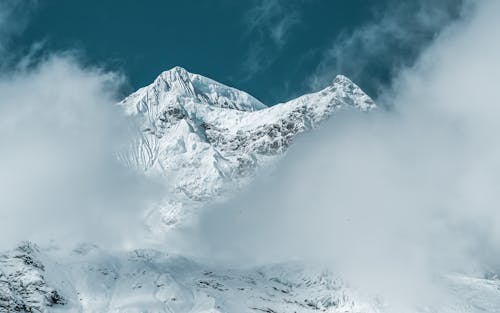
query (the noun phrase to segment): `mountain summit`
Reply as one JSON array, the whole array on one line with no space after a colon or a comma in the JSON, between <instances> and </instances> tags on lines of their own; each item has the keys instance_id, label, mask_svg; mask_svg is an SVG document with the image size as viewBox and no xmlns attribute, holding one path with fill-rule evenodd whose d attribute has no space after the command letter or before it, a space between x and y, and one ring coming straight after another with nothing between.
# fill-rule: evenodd
<instances>
[{"instance_id":1,"label":"mountain summit","mask_svg":"<svg viewBox=\"0 0 500 313\"><path fill-rule=\"evenodd\" d=\"M197 74L193 74L180 67L175 67L171 69L163 72L156 78L152 84L138 90L124 100L123 102L128 104L127 109L129 113L133 113L144 112L152 107L160 104L160 102L191 100L221 108L226 108L244 111L253 111L265 108L266 106L256 99L245 92L226 86L213 80Z\"/></svg>"}]
</instances>

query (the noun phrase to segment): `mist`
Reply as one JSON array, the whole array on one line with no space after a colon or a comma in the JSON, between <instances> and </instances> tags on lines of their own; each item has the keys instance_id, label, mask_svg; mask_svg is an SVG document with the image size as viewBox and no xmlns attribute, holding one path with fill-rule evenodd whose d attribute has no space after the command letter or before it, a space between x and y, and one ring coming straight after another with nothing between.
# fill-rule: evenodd
<instances>
[{"instance_id":1,"label":"mist","mask_svg":"<svg viewBox=\"0 0 500 313\"><path fill-rule=\"evenodd\" d=\"M132 239L133 235L141 231L140 217L159 189L159 185L127 169L117 161L117 154L127 147L134 135L133 124L116 106L118 91L124 80L121 75L83 66L75 54L67 53L52 54L30 63L30 67L16 66L0 75L0 142L2 158L0 165L0 189L2 193L0 200L0 228L3 234L0 238L0 246L5 249L23 240L31 240L43 245L56 239L58 245L92 242L108 247L119 247Z\"/></svg>"},{"instance_id":2,"label":"mist","mask_svg":"<svg viewBox=\"0 0 500 313\"><path fill-rule=\"evenodd\" d=\"M217 204L205 211L195 228L186 230L179 237L185 239L180 248L205 259L242 266L295 260L321 263L329 267L353 285L369 293L382 295L394 303L398 313L428 303L443 304L449 294L445 280L446 274L465 273L479 278L487 272L499 272L500 220L500 146L498 142L500 109L497 92L500 69L500 41L496 40L499 27L500 2L481 1L467 7L463 18L447 27L424 52L413 66L400 71L391 88L384 90L377 102L387 108L365 113L347 111L336 115L323 125L319 131L304 135L290 150L271 177L262 177L249 189L228 202Z\"/></svg>"}]
</instances>

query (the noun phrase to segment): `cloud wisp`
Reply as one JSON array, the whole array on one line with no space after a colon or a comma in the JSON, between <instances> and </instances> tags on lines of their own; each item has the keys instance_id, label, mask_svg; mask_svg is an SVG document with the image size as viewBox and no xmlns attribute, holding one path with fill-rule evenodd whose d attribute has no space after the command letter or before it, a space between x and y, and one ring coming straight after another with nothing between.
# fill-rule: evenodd
<instances>
[{"instance_id":1,"label":"cloud wisp","mask_svg":"<svg viewBox=\"0 0 500 313\"><path fill-rule=\"evenodd\" d=\"M396 75L401 68L411 65L419 55L446 25L460 16L464 4L464 0L431 1L433 0L417 1L389 1L386 5L384 11L374 11L374 20L350 32L343 32L332 41L329 48L325 50L316 69L306 80L306 84L313 90L321 88L330 82L336 74L342 73L361 84L380 86L368 91L375 97L381 89L390 85L390 79ZM375 77L380 77L378 81L374 82ZM396 55L393 51L401 52Z\"/></svg>"},{"instance_id":2,"label":"cloud wisp","mask_svg":"<svg viewBox=\"0 0 500 313\"><path fill-rule=\"evenodd\" d=\"M0 77L0 94L2 101L0 108L0 143L2 147L2 154L0 187L2 194L0 201L0 227L8 237L0 238L0 246L7 246L28 238L42 244L55 239L59 244L86 241L118 246L125 240L125 230L140 229L137 222L157 186L130 171L117 162L116 154L127 145L133 133L130 124L114 105L116 92L121 80L120 76L80 66L78 61L69 56L53 55L42 61L32 69L8 74Z\"/></svg>"},{"instance_id":3,"label":"cloud wisp","mask_svg":"<svg viewBox=\"0 0 500 313\"><path fill-rule=\"evenodd\" d=\"M249 11L246 17L246 21L248 28L248 32L252 32L254 31L258 32L263 36L269 36L277 46L282 46L285 42L285 40L292 26L300 22L300 16L298 11L293 9L288 9L283 1L277 0L270 1L261 1Z\"/></svg>"},{"instance_id":4,"label":"cloud wisp","mask_svg":"<svg viewBox=\"0 0 500 313\"><path fill-rule=\"evenodd\" d=\"M13 55L7 50L12 37L23 31L27 24L29 15L38 2L37 0L28 0L24 1L14 0L5 0L0 3L0 69L3 68Z\"/></svg>"},{"instance_id":5,"label":"cloud wisp","mask_svg":"<svg viewBox=\"0 0 500 313\"><path fill-rule=\"evenodd\" d=\"M243 63L246 79L250 78L259 72L270 66L276 59L281 52L287 41L293 27L301 22L300 12L295 6L297 1L269 0L258 0L255 4L247 13L244 20L247 29L246 36L255 36L256 40L254 44L251 45L249 50ZM263 48L270 45L270 48ZM270 53L271 49L274 52Z\"/></svg>"}]
</instances>

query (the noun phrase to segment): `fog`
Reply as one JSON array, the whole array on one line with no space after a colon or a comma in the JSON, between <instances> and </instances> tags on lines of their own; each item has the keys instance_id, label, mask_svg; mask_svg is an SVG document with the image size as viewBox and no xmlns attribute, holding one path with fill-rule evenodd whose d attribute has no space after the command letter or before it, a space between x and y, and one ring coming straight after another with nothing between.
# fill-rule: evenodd
<instances>
[{"instance_id":1,"label":"fog","mask_svg":"<svg viewBox=\"0 0 500 313\"><path fill-rule=\"evenodd\" d=\"M215 205L202 215L196 228L183 232L185 249L198 256L239 265L248 265L295 260L317 262L329 266L353 285L369 293L381 294L395 303L400 312L423 304L446 302L445 274L460 272L481 277L485 272L498 271L500 239L500 164L498 83L500 70L500 42L498 38L500 3L495 1L479 1L468 7L463 19L450 25L420 57L415 65L400 71L392 88L385 91L377 101L392 109L366 113L346 112L336 115L318 131L304 135L290 150L271 177L261 178L248 190L227 203Z\"/></svg>"},{"instance_id":2,"label":"fog","mask_svg":"<svg viewBox=\"0 0 500 313\"><path fill-rule=\"evenodd\" d=\"M72 244L78 242L93 242L109 247L119 247L131 239L135 233L142 231L138 221L143 210L149 204L159 186L128 170L117 161L117 153L125 149L134 134L132 130L133 122L127 119L114 104L117 100L117 91L124 80L120 75L82 66L77 57L70 53L49 55L35 61L23 62L33 64L28 68L15 66L0 76L0 144L1 148L0 177L0 228L3 234L0 238L0 248L10 247L22 240L32 240L40 244L47 244L52 240L57 240L57 245Z\"/></svg>"}]
</instances>

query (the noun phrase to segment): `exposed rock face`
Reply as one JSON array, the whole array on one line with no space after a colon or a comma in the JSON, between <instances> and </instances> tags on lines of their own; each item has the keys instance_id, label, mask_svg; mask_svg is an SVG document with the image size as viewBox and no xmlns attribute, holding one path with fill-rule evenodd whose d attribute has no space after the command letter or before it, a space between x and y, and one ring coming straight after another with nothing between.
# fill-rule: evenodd
<instances>
[{"instance_id":1,"label":"exposed rock face","mask_svg":"<svg viewBox=\"0 0 500 313\"><path fill-rule=\"evenodd\" d=\"M0 312L46 312L49 307L64 305L66 301L57 290L49 286L45 278L45 266L39 258L39 250L37 246L29 242L25 242L13 250L0 256Z\"/></svg>"}]
</instances>

